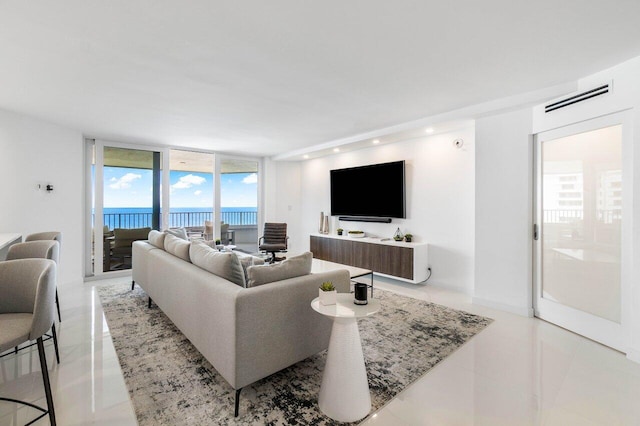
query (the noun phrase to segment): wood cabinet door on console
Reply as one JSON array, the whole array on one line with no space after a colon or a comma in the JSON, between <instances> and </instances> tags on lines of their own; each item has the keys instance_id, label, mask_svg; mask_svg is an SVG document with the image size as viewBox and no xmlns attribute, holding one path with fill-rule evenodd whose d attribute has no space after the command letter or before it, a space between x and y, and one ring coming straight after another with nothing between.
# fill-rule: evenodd
<instances>
[{"instance_id":1,"label":"wood cabinet door on console","mask_svg":"<svg viewBox=\"0 0 640 426\"><path fill-rule=\"evenodd\" d=\"M330 248L331 252L328 260L334 262L343 264L357 266L353 264L354 248L354 242L347 240L331 239Z\"/></svg>"},{"instance_id":2,"label":"wood cabinet door on console","mask_svg":"<svg viewBox=\"0 0 640 426\"><path fill-rule=\"evenodd\" d=\"M366 269L370 269L375 271L373 259L372 255L375 251L375 244L366 243L353 241L352 243L353 247L352 252L352 261L351 265L357 267Z\"/></svg>"},{"instance_id":3,"label":"wood cabinet door on console","mask_svg":"<svg viewBox=\"0 0 640 426\"><path fill-rule=\"evenodd\" d=\"M347 265L358 266L353 263L354 251L354 242L348 240L344 240L311 236L310 243L310 248L314 258Z\"/></svg>"},{"instance_id":4,"label":"wood cabinet door on console","mask_svg":"<svg viewBox=\"0 0 640 426\"><path fill-rule=\"evenodd\" d=\"M410 248L370 244L372 252L370 257L375 268L369 268L377 272L385 274L413 280L413 249Z\"/></svg>"},{"instance_id":5,"label":"wood cabinet door on console","mask_svg":"<svg viewBox=\"0 0 640 426\"><path fill-rule=\"evenodd\" d=\"M328 258L330 251L330 240L326 238L322 238L311 236L310 243L310 250L313 254L313 257L318 259L325 260L329 260Z\"/></svg>"}]
</instances>

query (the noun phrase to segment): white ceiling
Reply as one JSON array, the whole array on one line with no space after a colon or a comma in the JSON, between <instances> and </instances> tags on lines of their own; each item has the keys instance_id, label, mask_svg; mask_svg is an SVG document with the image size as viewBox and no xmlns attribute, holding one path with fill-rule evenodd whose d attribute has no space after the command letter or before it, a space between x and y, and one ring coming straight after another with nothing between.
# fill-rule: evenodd
<instances>
[{"instance_id":1,"label":"white ceiling","mask_svg":"<svg viewBox=\"0 0 640 426\"><path fill-rule=\"evenodd\" d=\"M412 1L366 0L332 1L285 0L255 1L111 1L0 1L0 107L32 115L80 130L87 135L121 141L147 142L254 155L275 155L319 145L487 101L568 82L640 55L640 0L421 0Z\"/></svg>"}]
</instances>

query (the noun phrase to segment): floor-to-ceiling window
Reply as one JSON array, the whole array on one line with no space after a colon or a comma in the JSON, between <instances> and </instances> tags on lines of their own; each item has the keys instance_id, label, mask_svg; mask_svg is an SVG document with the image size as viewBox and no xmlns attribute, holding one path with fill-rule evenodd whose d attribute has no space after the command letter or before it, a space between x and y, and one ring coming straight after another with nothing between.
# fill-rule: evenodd
<instances>
[{"instance_id":1,"label":"floor-to-ceiling window","mask_svg":"<svg viewBox=\"0 0 640 426\"><path fill-rule=\"evenodd\" d=\"M169 179L170 191L169 199L170 203L169 217L164 221L171 227L184 227L191 236L200 234L205 238L211 238L205 234L205 226L213 222L214 210L214 154L210 153L171 149L169 153L170 173Z\"/></svg>"},{"instance_id":2,"label":"floor-to-ceiling window","mask_svg":"<svg viewBox=\"0 0 640 426\"><path fill-rule=\"evenodd\" d=\"M237 157L228 157L205 152L116 143L86 139L87 170L85 174L87 203L85 275L89 277L130 269L132 265L131 240L145 239L149 229L185 228L190 238L220 239L223 244L253 254L258 250L260 160Z\"/></svg>"}]
</instances>

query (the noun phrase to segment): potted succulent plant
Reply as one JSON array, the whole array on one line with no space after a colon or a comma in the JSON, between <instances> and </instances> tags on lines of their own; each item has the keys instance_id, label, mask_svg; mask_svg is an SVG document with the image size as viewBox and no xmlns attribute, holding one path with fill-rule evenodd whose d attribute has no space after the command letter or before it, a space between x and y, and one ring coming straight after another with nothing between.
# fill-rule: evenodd
<instances>
[{"instance_id":1,"label":"potted succulent plant","mask_svg":"<svg viewBox=\"0 0 640 426\"><path fill-rule=\"evenodd\" d=\"M332 283L333 282L323 282L319 289L319 300L320 304L325 305L335 305L337 298L337 291Z\"/></svg>"},{"instance_id":2,"label":"potted succulent plant","mask_svg":"<svg viewBox=\"0 0 640 426\"><path fill-rule=\"evenodd\" d=\"M216 249L220 250L220 252L223 248L223 244L222 246L221 241L220 239L216 239L215 242Z\"/></svg>"},{"instance_id":3,"label":"potted succulent plant","mask_svg":"<svg viewBox=\"0 0 640 426\"><path fill-rule=\"evenodd\" d=\"M343 235L343 230L342 228L338 228L337 231L337 235Z\"/></svg>"},{"instance_id":4,"label":"potted succulent plant","mask_svg":"<svg viewBox=\"0 0 640 426\"><path fill-rule=\"evenodd\" d=\"M412 234L408 233L404 236L406 242L412 242Z\"/></svg>"}]
</instances>

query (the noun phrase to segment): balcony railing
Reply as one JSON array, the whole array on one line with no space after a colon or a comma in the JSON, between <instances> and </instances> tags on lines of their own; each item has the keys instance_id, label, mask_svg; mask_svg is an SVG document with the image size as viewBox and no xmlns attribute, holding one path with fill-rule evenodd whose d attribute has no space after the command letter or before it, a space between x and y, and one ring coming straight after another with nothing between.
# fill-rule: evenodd
<instances>
[{"instance_id":1,"label":"balcony railing","mask_svg":"<svg viewBox=\"0 0 640 426\"><path fill-rule=\"evenodd\" d=\"M584 213L583 209L576 209L572 210L564 209L559 209L555 210L544 210L544 216L543 217L544 223L572 223L578 221L582 221L584 217ZM597 209L594 219L600 222L609 224L622 219L622 213L621 209Z\"/></svg>"},{"instance_id":2,"label":"balcony railing","mask_svg":"<svg viewBox=\"0 0 640 426\"><path fill-rule=\"evenodd\" d=\"M204 226L205 221L212 221L212 212L173 212L169 214L169 219L170 227L185 227Z\"/></svg>"},{"instance_id":3,"label":"balcony railing","mask_svg":"<svg viewBox=\"0 0 640 426\"><path fill-rule=\"evenodd\" d=\"M140 228L152 226L152 213L107 213L103 215L104 221L104 225L110 229L119 228ZM211 221L213 216L212 212L171 212L169 215L169 227L191 227L204 226L205 221ZM222 212L221 216L221 220L231 226L257 226L257 212L253 211L236 211L232 212Z\"/></svg>"},{"instance_id":4,"label":"balcony railing","mask_svg":"<svg viewBox=\"0 0 640 426\"><path fill-rule=\"evenodd\" d=\"M152 227L152 213L108 213L110 214L103 214L104 220L103 224L111 230L115 228L137 228Z\"/></svg>"}]
</instances>

